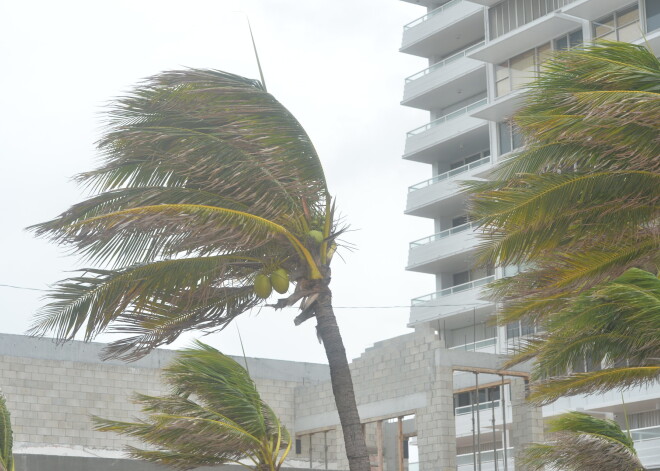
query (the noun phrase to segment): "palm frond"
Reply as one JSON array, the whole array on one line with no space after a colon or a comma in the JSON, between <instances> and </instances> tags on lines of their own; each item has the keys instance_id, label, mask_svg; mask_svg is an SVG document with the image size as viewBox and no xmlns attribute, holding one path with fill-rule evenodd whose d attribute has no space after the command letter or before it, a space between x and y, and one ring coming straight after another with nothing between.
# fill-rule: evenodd
<instances>
[{"instance_id":1,"label":"palm frond","mask_svg":"<svg viewBox=\"0 0 660 471\"><path fill-rule=\"evenodd\" d=\"M0 393L0 471L14 471L14 460L12 451L13 445L13 433L11 425L10 416L6 403L5 397Z\"/></svg>"},{"instance_id":2,"label":"palm frond","mask_svg":"<svg viewBox=\"0 0 660 471\"><path fill-rule=\"evenodd\" d=\"M133 400L141 406L146 418L135 422L117 421L94 417L95 429L134 437L155 448L147 450L129 446L128 452L133 457L185 470L194 468L249 460L272 471L278 470L289 449L291 438L269 406L263 402L254 383L245 369L235 361L209 346L197 341L194 347L180 351L174 361L164 369L163 378L171 388L170 395L160 397L136 395Z\"/></svg>"},{"instance_id":3,"label":"palm frond","mask_svg":"<svg viewBox=\"0 0 660 471\"><path fill-rule=\"evenodd\" d=\"M639 471L645 469L637 456L631 440L614 421L595 418L584 413L572 412L549 420L549 430L551 434L551 438L547 443L533 444L525 449L521 462L531 470L544 470L548 466L558 470L567 471L591 471L596 469L606 471Z\"/></svg>"}]
</instances>

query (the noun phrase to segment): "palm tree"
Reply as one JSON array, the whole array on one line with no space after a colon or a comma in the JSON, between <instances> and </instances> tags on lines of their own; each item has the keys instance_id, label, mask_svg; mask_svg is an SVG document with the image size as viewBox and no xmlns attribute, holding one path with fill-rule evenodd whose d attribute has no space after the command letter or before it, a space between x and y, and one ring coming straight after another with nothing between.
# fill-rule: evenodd
<instances>
[{"instance_id":1,"label":"palm tree","mask_svg":"<svg viewBox=\"0 0 660 471\"><path fill-rule=\"evenodd\" d=\"M552 439L545 443L530 445L524 452L522 461L531 471L542 471L548 466L557 471L639 471L644 469L636 454L631 438L623 432L617 423L611 420L598 419L582 412L571 412L548 420L548 430L552 435Z\"/></svg>"},{"instance_id":2,"label":"palm tree","mask_svg":"<svg viewBox=\"0 0 660 471\"><path fill-rule=\"evenodd\" d=\"M184 470L230 463L241 464L256 470L278 471L291 448L291 437L271 408L262 400L248 372L237 362L213 348L197 341L194 347L178 352L175 360L163 370L164 381L172 388L169 395L156 397L139 394L134 395L134 403L141 405L146 418L137 422L122 422L94 417L95 430L108 431L137 438L152 448L147 450L128 446L128 453L133 457ZM252 462L252 467L244 462Z\"/></svg>"},{"instance_id":3,"label":"palm tree","mask_svg":"<svg viewBox=\"0 0 660 471\"><path fill-rule=\"evenodd\" d=\"M10 419L10 415L6 405L6 398L0 393L0 471L14 471L14 460L12 452L13 442L13 434Z\"/></svg>"},{"instance_id":4,"label":"palm tree","mask_svg":"<svg viewBox=\"0 0 660 471\"><path fill-rule=\"evenodd\" d=\"M536 359L533 367L530 400L542 404L550 403L565 395L601 393L611 389L654 384L660 379L660 279L655 274L632 268L612 282L599 285L577 297L568 307L547 319L544 323L545 333L529 341L509 363L516 364L531 358ZM594 365L593 371L585 371L585 364Z\"/></svg>"},{"instance_id":5,"label":"palm tree","mask_svg":"<svg viewBox=\"0 0 660 471\"><path fill-rule=\"evenodd\" d=\"M103 157L100 167L76 178L95 194L54 219L30 228L38 234L66 246L99 268L88 268L56 285L47 304L37 315L30 333L37 335L52 333L60 340L70 340L80 333L86 342L105 330L130 335L109 345L105 356L133 360L193 329L210 332L224 328L239 315L264 302L272 285L286 293L289 278L295 283L295 291L275 304L279 308L301 302L302 310L295 323L316 317L318 333L327 353L333 389L343 431L351 470L368 471L369 464L346 355L331 302L329 265L341 231L319 157L300 123L257 81L222 72L207 70L168 71L147 79L109 108L106 131L97 145Z\"/></svg>"},{"instance_id":6,"label":"palm tree","mask_svg":"<svg viewBox=\"0 0 660 471\"><path fill-rule=\"evenodd\" d=\"M524 137L525 148L495 171L494 181L469 185L477 193L471 200L472 219L480 221L486 237L480 260L485 265L522 265L526 270L516 276L499 281L493 288L494 298L506 303L499 319L505 323L523 318L537 320L561 310L571 303L574 296L603 282L614 279L633 266L654 272L660 263L660 242L657 223L660 213L660 62L647 47L615 42L607 42L559 53L545 63L539 79L532 84L526 106L514 118Z\"/></svg>"}]
</instances>

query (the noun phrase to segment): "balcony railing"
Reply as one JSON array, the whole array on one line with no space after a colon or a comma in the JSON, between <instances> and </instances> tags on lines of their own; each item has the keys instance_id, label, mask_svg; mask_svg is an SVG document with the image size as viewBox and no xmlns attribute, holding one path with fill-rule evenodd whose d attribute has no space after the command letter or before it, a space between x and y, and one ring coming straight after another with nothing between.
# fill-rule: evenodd
<instances>
[{"instance_id":1,"label":"balcony railing","mask_svg":"<svg viewBox=\"0 0 660 471\"><path fill-rule=\"evenodd\" d=\"M410 243L410 249L428 244L441 239L445 238L454 234L466 231L474 227L476 223L469 222L440 232L430 236L414 241Z\"/></svg>"},{"instance_id":2,"label":"balcony railing","mask_svg":"<svg viewBox=\"0 0 660 471\"><path fill-rule=\"evenodd\" d=\"M490 401L477 404L474 404L455 408L455 415L460 415L471 414L472 410L477 411L488 409L497 408L500 404L499 399L494 401Z\"/></svg>"},{"instance_id":3,"label":"balcony railing","mask_svg":"<svg viewBox=\"0 0 660 471\"><path fill-rule=\"evenodd\" d=\"M452 0L429 12L423 16L412 21L404 26L404 31L414 27L424 22L451 7L455 5L463 2L463 0Z\"/></svg>"},{"instance_id":4,"label":"balcony railing","mask_svg":"<svg viewBox=\"0 0 660 471\"><path fill-rule=\"evenodd\" d=\"M476 351L485 348L493 346L497 344L497 336L492 338L486 339L462 345L454 346L448 348L453 350Z\"/></svg>"},{"instance_id":5,"label":"balcony railing","mask_svg":"<svg viewBox=\"0 0 660 471\"><path fill-rule=\"evenodd\" d=\"M457 454L456 461L457 466L473 465L474 455L473 453L466 454L458 455ZM495 461L495 455L492 449L488 451L482 451L479 455L482 463L487 462L491 462ZM503 449L497 449L497 458L499 461L503 460ZM507 448L507 455L510 457L513 451L513 448Z\"/></svg>"},{"instance_id":6,"label":"balcony railing","mask_svg":"<svg viewBox=\"0 0 660 471\"><path fill-rule=\"evenodd\" d=\"M407 191L411 192L428 187L436 183L450 178L491 162L491 156L487 156L475 161L464 165L438 175L430 179L421 182L409 187Z\"/></svg>"},{"instance_id":7,"label":"balcony railing","mask_svg":"<svg viewBox=\"0 0 660 471\"><path fill-rule=\"evenodd\" d=\"M439 69L464 57L469 53L474 50L484 45L486 42L480 42L461 51L448 57L445 59L434 64L429 67L406 78L405 81L406 84L429 74Z\"/></svg>"},{"instance_id":8,"label":"balcony railing","mask_svg":"<svg viewBox=\"0 0 660 471\"><path fill-rule=\"evenodd\" d=\"M631 436L633 441L640 441L656 439L660 439L660 426L651 426L653 427L648 427L630 430Z\"/></svg>"},{"instance_id":9,"label":"balcony railing","mask_svg":"<svg viewBox=\"0 0 660 471\"><path fill-rule=\"evenodd\" d=\"M412 307L422 304L432 301L441 297L448 296L460 292L473 289L487 284L491 282L496 278L492 275L466 283L447 288L440 291L428 294L424 296L418 297L411 300Z\"/></svg>"},{"instance_id":10,"label":"balcony railing","mask_svg":"<svg viewBox=\"0 0 660 471\"><path fill-rule=\"evenodd\" d=\"M432 128L451 120L466 114L473 110L478 108L488 103L487 97L482 99L463 108L459 109L441 117L434 120L427 124L409 131L407 134L408 137L422 133Z\"/></svg>"}]
</instances>

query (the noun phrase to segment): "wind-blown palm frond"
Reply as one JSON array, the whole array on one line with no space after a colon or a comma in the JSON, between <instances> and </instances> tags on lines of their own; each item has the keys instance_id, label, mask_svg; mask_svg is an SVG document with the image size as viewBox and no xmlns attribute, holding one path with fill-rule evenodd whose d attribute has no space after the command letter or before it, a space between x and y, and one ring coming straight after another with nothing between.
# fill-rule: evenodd
<instances>
[{"instance_id":1,"label":"wind-blown palm frond","mask_svg":"<svg viewBox=\"0 0 660 471\"><path fill-rule=\"evenodd\" d=\"M14 471L14 460L12 451L13 443L13 434L10 419L10 415L6 403L6 398L0 393L0 471Z\"/></svg>"},{"instance_id":2,"label":"wind-blown palm frond","mask_svg":"<svg viewBox=\"0 0 660 471\"><path fill-rule=\"evenodd\" d=\"M546 333L528 342L508 364L515 364L532 358L536 360L532 372L533 385L530 400L539 403L549 403L564 395L601 393L611 389L653 384L660 379L660 279L651 273L637 269L631 269L614 281L600 285L582 294L562 310L547 318L542 325ZM585 364L596 365L596 371L582 372Z\"/></svg>"},{"instance_id":3,"label":"wind-blown palm frond","mask_svg":"<svg viewBox=\"0 0 660 471\"><path fill-rule=\"evenodd\" d=\"M548 466L559 471L640 471L644 468L636 454L632 441L628 435L622 431L618 424L611 420L598 419L582 412L573 412L548 420L549 429L552 438L548 442L541 444L533 444L524 451L522 462L531 470L541 471Z\"/></svg>"},{"instance_id":4,"label":"wind-blown palm frond","mask_svg":"<svg viewBox=\"0 0 660 471\"><path fill-rule=\"evenodd\" d=\"M525 148L499 166L493 173L494 181L468 184L468 188L476 193L471 201L472 218L480 223L485 239L480 251L480 261L488 266L524 265L526 272L494 286L493 297L505 303L500 320L507 322L530 316L537 318L557 312L574 296L599 284L614 279L633 266L653 271L660 263L660 230L656 224L660 215L660 90L660 61L646 47L620 43L603 42L559 53L545 63L538 80L531 84L526 105L514 118L525 139Z\"/></svg>"},{"instance_id":5,"label":"wind-blown palm frond","mask_svg":"<svg viewBox=\"0 0 660 471\"><path fill-rule=\"evenodd\" d=\"M175 360L164 369L163 376L171 391L170 395L158 397L136 394L133 401L141 405L146 418L135 422L122 422L94 417L96 430L114 432L134 437L156 449L145 450L134 447L128 447L129 454L134 457L184 470L198 467L240 462L244 464L252 462L254 469L278 470L282 464L291 447L291 438L273 411L261 398L249 374L240 364L211 347L197 341L194 347L179 352Z\"/></svg>"}]
</instances>

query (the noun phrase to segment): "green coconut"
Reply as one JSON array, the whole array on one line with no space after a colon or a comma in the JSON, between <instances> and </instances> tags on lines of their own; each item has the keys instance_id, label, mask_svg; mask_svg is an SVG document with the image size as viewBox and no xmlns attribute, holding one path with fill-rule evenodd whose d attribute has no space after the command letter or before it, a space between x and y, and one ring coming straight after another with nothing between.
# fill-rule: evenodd
<instances>
[{"instance_id":1,"label":"green coconut","mask_svg":"<svg viewBox=\"0 0 660 471\"><path fill-rule=\"evenodd\" d=\"M288 274L286 270L282 268L279 268L272 273L270 277L270 282L274 290L282 295L288 291L290 282Z\"/></svg>"},{"instance_id":2,"label":"green coconut","mask_svg":"<svg viewBox=\"0 0 660 471\"><path fill-rule=\"evenodd\" d=\"M318 244L322 243L324 239L323 233L321 231L315 230L310 230L307 235L312 239Z\"/></svg>"},{"instance_id":3,"label":"green coconut","mask_svg":"<svg viewBox=\"0 0 660 471\"><path fill-rule=\"evenodd\" d=\"M269 297L272 291L272 286L269 277L263 274L259 274L255 277L254 284L254 291L257 296L265 299Z\"/></svg>"}]
</instances>

